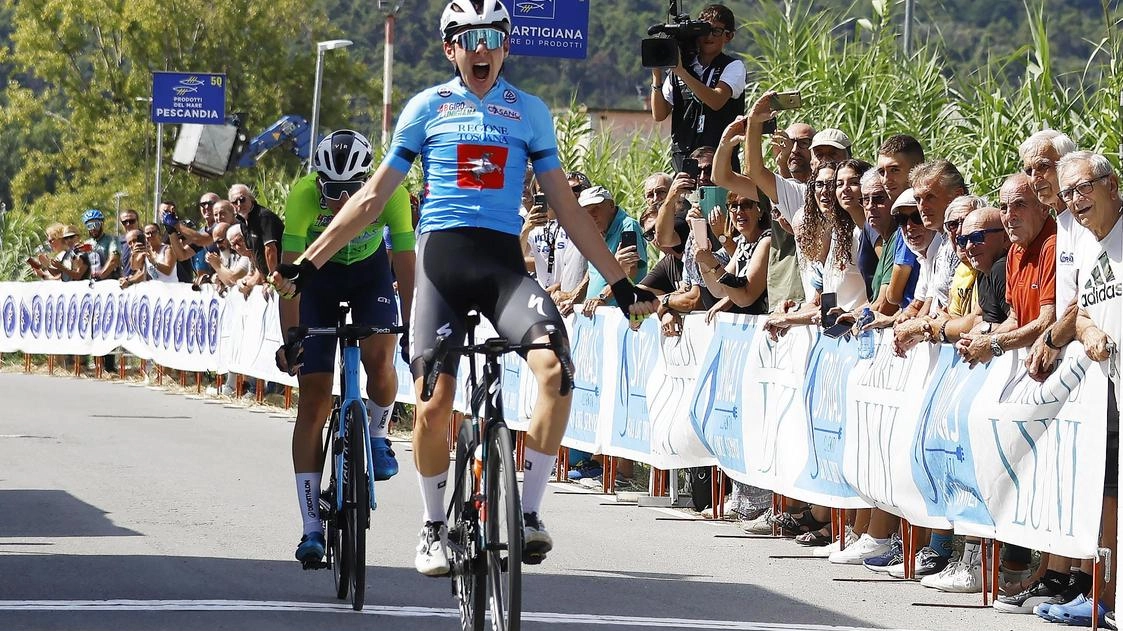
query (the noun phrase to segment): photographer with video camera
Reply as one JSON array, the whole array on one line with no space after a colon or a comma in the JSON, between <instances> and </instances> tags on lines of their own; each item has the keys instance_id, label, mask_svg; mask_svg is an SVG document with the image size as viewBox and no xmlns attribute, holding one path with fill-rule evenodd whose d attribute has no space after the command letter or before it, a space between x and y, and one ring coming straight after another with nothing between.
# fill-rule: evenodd
<instances>
[{"instance_id":1,"label":"photographer with video camera","mask_svg":"<svg viewBox=\"0 0 1123 631\"><path fill-rule=\"evenodd\" d=\"M746 70L743 62L724 53L724 48L734 35L735 19L731 10L721 4L710 4L701 10L697 21L690 21L687 16L678 14L677 0L671 0L671 23L651 27L649 33L662 36L643 41L642 64L652 70L651 111L656 122L671 117L672 159L676 172L681 170L683 159L696 149L705 146L717 146L724 128L745 110L744 90L746 82ZM733 168L739 171L739 161L733 155ZM671 73L663 74L668 67Z\"/></svg>"}]
</instances>

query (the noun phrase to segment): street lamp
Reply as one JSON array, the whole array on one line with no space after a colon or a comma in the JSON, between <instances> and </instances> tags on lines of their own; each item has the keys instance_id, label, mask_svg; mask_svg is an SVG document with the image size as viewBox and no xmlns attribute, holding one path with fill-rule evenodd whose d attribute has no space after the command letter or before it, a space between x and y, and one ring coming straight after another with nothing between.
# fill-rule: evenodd
<instances>
[{"instance_id":1,"label":"street lamp","mask_svg":"<svg viewBox=\"0 0 1123 631\"><path fill-rule=\"evenodd\" d=\"M121 205L121 198L128 196L128 193L124 191L119 191L113 194L115 201L116 211L116 215L114 223L114 234L119 236Z\"/></svg>"},{"instance_id":2,"label":"street lamp","mask_svg":"<svg viewBox=\"0 0 1123 631\"><path fill-rule=\"evenodd\" d=\"M316 139L318 123L321 85L324 55L325 51L344 48L352 45L354 41L343 39L332 40L317 42L317 56L315 74L314 93L309 148L308 172L312 172L313 159L316 146Z\"/></svg>"},{"instance_id":3,"label":"street lamp","mask_svg":"<svg viewBox=\"0 0 1123 631\"><path fill-rule=\"evenodd\" d=\"M158 211L160 202L162 178L161 167L163 122L156 124L155 172L153 203L153 218L154 223L159 223ZM152 97L134 97L134 101L152 103Z\"/></svg>"}]
</instances>

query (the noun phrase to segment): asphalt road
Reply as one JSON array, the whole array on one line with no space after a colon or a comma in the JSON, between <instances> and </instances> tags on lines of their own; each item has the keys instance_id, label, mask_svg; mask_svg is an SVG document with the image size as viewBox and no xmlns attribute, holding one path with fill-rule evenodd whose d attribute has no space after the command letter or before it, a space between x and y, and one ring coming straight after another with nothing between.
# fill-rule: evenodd
<instances>
[{"instance_id":1,"label":"asphalt road","mask_svg":"<svg viewBox=\"0 0 1123 631\"><path fill-rule=\"evenodd\" d=\"M404 473L377 487L378 507L369 536L367 607L361 615L335 599L329 572L303 571L291 556L301 533L289 452L291 418L274 410L250 409L127 384L0 372L0 630L223 630L392 629L447 630L459 628L447 580L421 577L411 568L420 511L407 443L397 445ZM928 630L1043 629L1048 625L1030 616L1004 615L981 607L980 596L939 594L913 583L882 578L860 567L841 567L813 558L791 541L746 537L735 525L693 519L683 512L626 505L569 484L555 484L545 501L543 513L557 546L544 565L526 569L524 629L720 629L765 630L924 629Z\"/></svg>"}]
</instances>

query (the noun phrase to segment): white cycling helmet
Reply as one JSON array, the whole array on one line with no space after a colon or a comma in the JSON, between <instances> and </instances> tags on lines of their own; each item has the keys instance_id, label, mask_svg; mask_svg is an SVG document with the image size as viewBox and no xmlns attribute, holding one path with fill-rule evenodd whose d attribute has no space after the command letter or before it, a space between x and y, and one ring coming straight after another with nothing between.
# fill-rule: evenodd
<instances>
[{"instance_id":1,"label":"white cycling helmet","mask_svg":"<svg viewBox=\"0 0 1123 631\"><path fill-rule=\"evenodd\" d=\"M510 35L511 21L509 12L500 0L452 0L445 8L442 14L440 24L441 32L445 41L449 41L453 32L464 27L497 27Z\"/></svg>"},{"instance_id":2,"label":"white cycling helmet","mask_svg":"<svg viewBox=\"0 0 1123 631\"><path fill-rule=\"evenodd\" d=\"M369 171L373 158L371 143L361 134L351 130L337 130L321 140L316 149L313 165L314 170L327 181L347 181L359 179Z\"/></svg>"}]
</instances>

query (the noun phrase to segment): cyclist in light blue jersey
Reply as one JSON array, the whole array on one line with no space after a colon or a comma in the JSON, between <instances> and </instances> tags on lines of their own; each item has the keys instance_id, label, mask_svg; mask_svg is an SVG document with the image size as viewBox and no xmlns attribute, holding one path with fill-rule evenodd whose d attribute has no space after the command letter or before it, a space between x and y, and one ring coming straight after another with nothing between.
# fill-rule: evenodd
<instances>
[{"instance_id":1,"label":"cyclist in light blue jersey","mask_svg":"<svg viewBox=\"0 0 1123 631\"><path fill-rule=\"evenodd\" d=\"M619 308L636 323L658 306L652 293L632 286L589 215L577 203L559 163L555 134L549 110L540 99L513 86L500 75L509 50L510 15L500 0L454 0L447 5L440 20L444 54L457 70L455 78L412 97L399 118L389 153L365 186L350 199L319 238L306 249L297 267L281 270L296 291L336 252L378 216L419 155L426 185L418 228L416 289L410 333L410 357L416 392L421 393L425 354L443 334L455 345L465 337L465 313L477 309L511 343L547 342L550 330L564 330L562 318L547 293L526 273L518 237L522 224L519 213L524 175L528 161L571 241L608 281ZM446 438L455 388L456 361L447 361L429 402L419 400L412 439L425 515L414 565L422 574L437 576L449 573L444 496L449 464ZM553 544L537 512L569 417L571 397L561 395L562 367L554 352L536 349L525 356L540 388L526 441L523 490L524 563L540 563Z\"/></svg>"}]
</instances>

